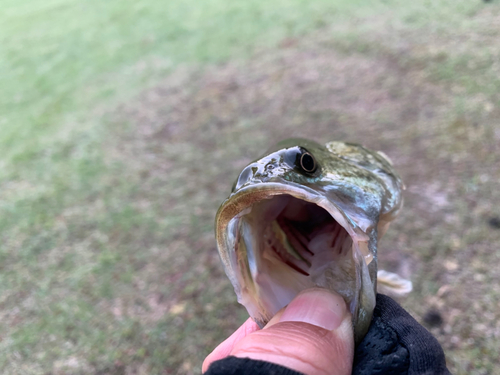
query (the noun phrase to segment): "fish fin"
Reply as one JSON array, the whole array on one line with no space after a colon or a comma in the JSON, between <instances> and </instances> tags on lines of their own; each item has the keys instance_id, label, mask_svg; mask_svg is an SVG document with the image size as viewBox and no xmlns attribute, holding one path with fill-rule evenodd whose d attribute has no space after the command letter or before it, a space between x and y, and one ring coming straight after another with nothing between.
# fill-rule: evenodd
<instances>
[{"instance_id":1,"label":"fish fin","mask_svg":"<svg viewBox=\"0 0 500 375\"><path fill-rule=\"evenodd\" d=\"M403 278L395 273L388 272L384 270L379 270L377 274L377 293L387 294L391 296L404 296L411 292L413 288L411 281Z\"/></svg>"}]
</instances>

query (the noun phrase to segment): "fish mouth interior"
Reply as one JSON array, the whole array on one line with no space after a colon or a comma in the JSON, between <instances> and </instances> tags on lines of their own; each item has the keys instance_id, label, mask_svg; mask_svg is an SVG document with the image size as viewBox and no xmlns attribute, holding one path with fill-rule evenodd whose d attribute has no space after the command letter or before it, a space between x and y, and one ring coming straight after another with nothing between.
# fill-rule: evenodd
<instances>
[{"instance_id":1,"label":"fish mouth interior","mask_svg":"<svg viewBox=\"0 0 500 375\"><path fill-rule=\"evenodd\" d=\"M257 202L232 219L228 229L233 227L237 262L245 287L242 303L251 311L253 305L262 316L256 320L264 324L278 311L285 306L302 290L316 286L332 289L340 293L347 301L352 300L356 282L356 273L352 255L353 247L353 240L346 230L332 216L328 211L316 204L287 194L283 194Z\"/></svg>"}]
</instances>

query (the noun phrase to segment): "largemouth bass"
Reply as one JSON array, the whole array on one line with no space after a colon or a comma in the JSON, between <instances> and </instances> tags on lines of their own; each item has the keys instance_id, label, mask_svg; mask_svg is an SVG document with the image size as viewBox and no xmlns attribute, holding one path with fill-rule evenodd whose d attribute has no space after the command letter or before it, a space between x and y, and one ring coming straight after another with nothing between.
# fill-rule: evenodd
<instances>
[{"instance_id":1,"label":"largemouth bass","mask_svg":"<svg viewBox=\"0 0 500 375\"><path fill-rule=\"evenodd\" d=\"M245 167L234 184L230 195L221 205L216 216L216 236L219 253L227 275L234 287L239 302L245 306L250 316L262 327L301 291L311 287L321 287L333 290L343 296L352 314L356 343L363 338L369 327L374 307L377 287L377 249L378 241L401 209L403 184L387 156L380 152L371 151L356 143L330 142L323 146L310 140L290 139L277 144L269 153ZM378 276L378 282L401 294L411 290L411 283L386 271Z\"/></svg>"}]
</instances>

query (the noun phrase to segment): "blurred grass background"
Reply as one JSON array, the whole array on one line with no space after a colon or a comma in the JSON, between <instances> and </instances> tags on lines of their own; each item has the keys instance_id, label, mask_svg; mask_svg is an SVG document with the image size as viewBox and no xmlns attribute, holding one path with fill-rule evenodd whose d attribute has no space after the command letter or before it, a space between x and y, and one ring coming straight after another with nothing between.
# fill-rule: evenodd
<instances>
[{"instance_id":1,"label":"blurred grass background","mask_svg":"<svg viewBox=\"0 0 500 375\"><path fill-rule=\"evenodd\" d=\"M188 374L200 372L202 359L246 318L219 263L213 236L213 217L240 169L276 141L289 136L304 136L325 142L334 139L358 142L389 154L407 184L406 207L379 246L381 266L412 278L416 291L401 303L437 336L445 350L451 371L458 374L499 374L497 350L500 343L500 297L498 268L500 236L500 151L500 4L465 0L420 0L410 3L400 0L289 0L232 2L225 0L140 1L0 0L0 296L0 367L5 374Z\"/></svg>"}]
</instances>

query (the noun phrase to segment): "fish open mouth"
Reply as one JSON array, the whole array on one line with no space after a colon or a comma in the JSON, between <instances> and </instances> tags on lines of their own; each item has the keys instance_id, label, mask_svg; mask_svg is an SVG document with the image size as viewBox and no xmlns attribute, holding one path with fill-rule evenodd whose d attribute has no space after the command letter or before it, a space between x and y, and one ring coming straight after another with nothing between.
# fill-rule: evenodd
<instances>
[{"instance_id":1,"label":"fish open mouth","mask_svg":"<svg viewBox=\"0 0 500 375\"><path fill-rule=\"evenodd\" d=\"M359 238L341 211L329 202L318 196L307 192L282 188L281 191L262 189L239 195L233 201L231 207L222 206L217 219L223 224L222 232L217 231L219 245L228 250L228 259L222 259L228 275L234 286L240 301L259 324L264 325L278 311L289 303L302 290L316 286L336 290L350 304L352 314L357 313L358 297L362 282L361 267L367 268L359 250Z\"/></svg>"},{"instance_id":2,"label":"fish open mouth","mask_svg":"<svg viewBox=\"0 0 500 375\"><path fill-rule=\"evenodd\" d=\"M249 225L251 229L249 235L257 238L258 251L262 252L262 257L273 263L281 261L293 270L304 276L317 276L329 263L339 259L347 254L352 247L352 239L344 228L336 222L327 211L313 203L298 199L289 195L281 195L255 205L249 213L242 218L244 227ZM245 238L245 230L242 239L246 244L254 239Z\"/></svg>"}]
</instances>

